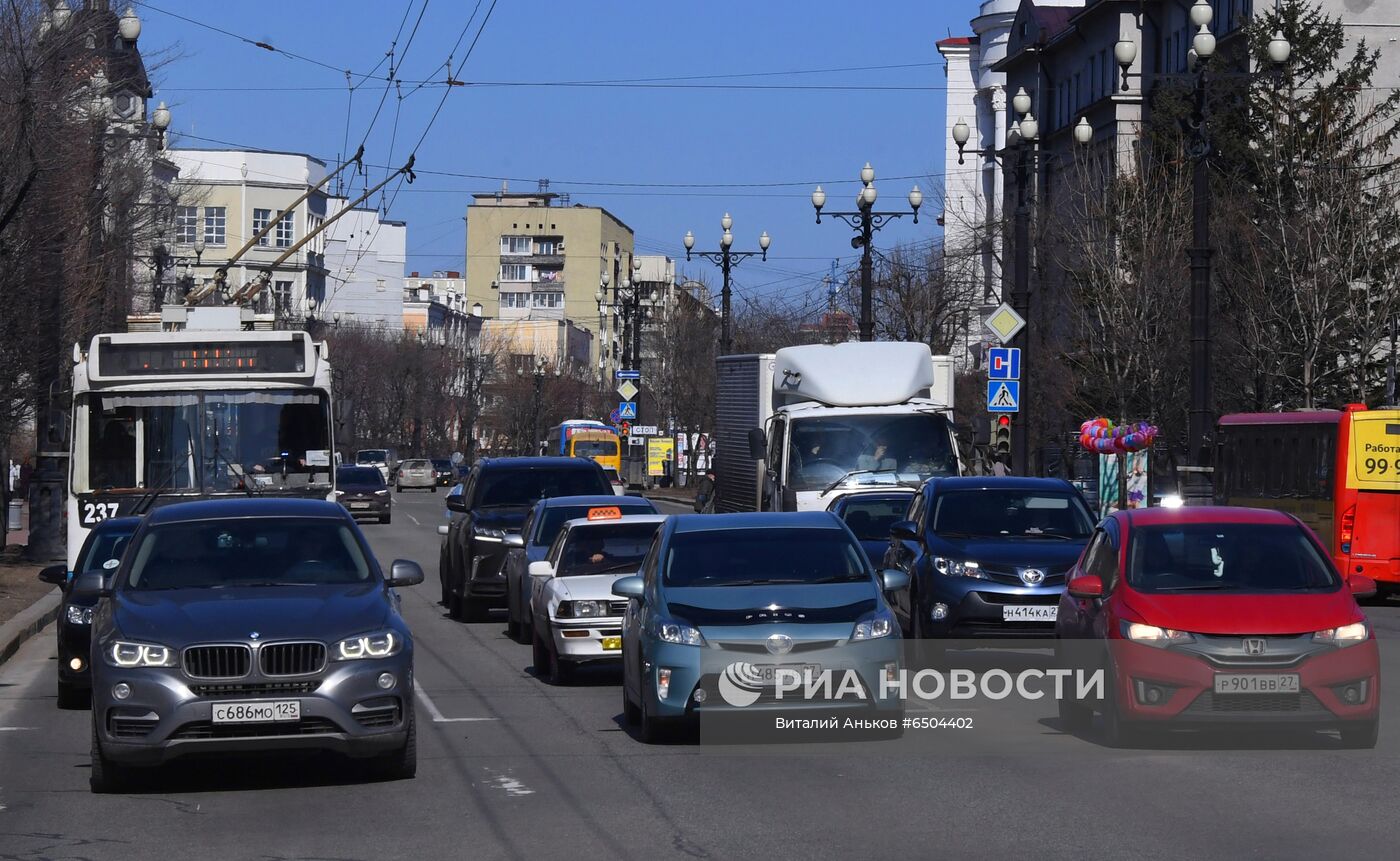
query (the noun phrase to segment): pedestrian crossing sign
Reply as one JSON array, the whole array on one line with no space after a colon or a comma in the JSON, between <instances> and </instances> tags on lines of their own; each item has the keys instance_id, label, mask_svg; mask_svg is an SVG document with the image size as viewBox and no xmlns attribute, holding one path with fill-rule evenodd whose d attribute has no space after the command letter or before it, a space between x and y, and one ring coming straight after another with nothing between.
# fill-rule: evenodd
<instances>
[{"instance_id":1,"label":"pedestrian crossing sign","mask_svg":"<svg viewBox=\"0 0 1400 861\"><path fill-rule=\"evenodd\" d=\"M618 413L621 419L636 419L637 415L636 403L629 401L619 402Z\"/></svg>"},{"instance_id":2,"label":"pedestrian crossing sign","mask_svg":"<svg viewBox=\"0 0 1400 861\"><path fill-rule=\"evenodd\" d=\"M1020 382L1016 380L987 380L987 411L995 413L1014 413L1019 412L1019 388Z\"/></svg>"}]
</instances>

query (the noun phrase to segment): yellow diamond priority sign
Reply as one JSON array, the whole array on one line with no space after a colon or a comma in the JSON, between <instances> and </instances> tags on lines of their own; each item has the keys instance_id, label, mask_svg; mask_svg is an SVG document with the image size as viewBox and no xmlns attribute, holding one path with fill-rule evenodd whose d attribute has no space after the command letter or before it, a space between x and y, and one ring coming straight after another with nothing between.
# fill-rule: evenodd
<instances>
[{"instance_id":1,"label":"yellow diamond priority sign","mask_svg":"<svg viewBox=\"0 0 1400 861\"><path fill-rule=\"evenodd\" d=\"M617 393L625 400L631 401L640 389L630 380L623 380L616 388Z\"/></svg>"},{"instance_id":2,"label":"yellow diamond priority sign","mask_svg":"<svg viewBox=\"0 0 1400 861\"><path fill-rule=\"evenodd\" d=\"M992 333L996 335L1002 344L1007 344L1025 327L1026 321L1008 303L1002 303L984 320L984 324Z\"/></svg>"}]
</instances>

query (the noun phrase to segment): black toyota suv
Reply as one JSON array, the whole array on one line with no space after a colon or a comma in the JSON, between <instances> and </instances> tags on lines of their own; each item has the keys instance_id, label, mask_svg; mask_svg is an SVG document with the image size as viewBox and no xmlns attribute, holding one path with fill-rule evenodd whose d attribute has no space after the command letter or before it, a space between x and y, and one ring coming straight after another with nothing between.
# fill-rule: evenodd
<instances>
[{"instance_id":1,"label":"black toyota suv","mask_svg":"<svg viewBox=\"0 0 1400 861\"><path fill-rule=\"evenodd\" d=\"M530 509L540 498L612 494L612 488L602 468L594 460L564 457L519 457L482 460L475 464L461 486L446 497L446 507L454 516L450 525L439 526L439 533L446 536L441 550L439 569L445 603L452 619L483 621L492 607L506 607L506 582L503 565L509 547L522 545L520 531Z\"/></svg>"}]
</instances>

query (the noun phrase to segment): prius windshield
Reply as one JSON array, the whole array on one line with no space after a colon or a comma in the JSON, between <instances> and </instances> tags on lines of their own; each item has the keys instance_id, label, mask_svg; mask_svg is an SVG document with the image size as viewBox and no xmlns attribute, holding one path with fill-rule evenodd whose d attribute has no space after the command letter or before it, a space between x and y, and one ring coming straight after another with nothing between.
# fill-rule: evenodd
<instances>
[{"instance_id":1,"label":"prius windshield","mask_svg":"<svg viewBox=\"0 0 1400 861\"><path fill-rule=\"evenodd\" d=\"M674 535L667 548L665 582L672 587L738 586L784 584L824 584L868 581L870 576L863 550L853 542L845 530L827 529L754 528L687 532Z\"/></svg>"},{"instance_id":2,"label":"prius windshield","mask_svg":"<svg viewBox=\"0 0 1400 861\"><path fill-rule=\"evenodd\" d=\"M126 588L140 591L251 586L297 586L364 583L371 578L370 566L351 530L337 520L304 518L244 518L164 524L150 528L135 551Z\"/></svg>"}]
</instances>

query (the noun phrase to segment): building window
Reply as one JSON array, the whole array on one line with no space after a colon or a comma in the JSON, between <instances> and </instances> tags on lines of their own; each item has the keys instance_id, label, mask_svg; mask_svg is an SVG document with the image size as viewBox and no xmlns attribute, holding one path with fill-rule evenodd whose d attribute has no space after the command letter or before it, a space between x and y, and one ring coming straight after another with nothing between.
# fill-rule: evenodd
<instances>
[{"instance_id":1,"label":"building window","mask_svg":"<svg viewBox=\"0 0 1400 861\"><path fill-rule=\"evenodd\" d=\"M277 247L285 248L292 246L294 231L294 223L295 213L289 211L278 222L274 231L275 235L275 240Z\"/></svg>"},{"instance_id":2,"label":"building window","mask_svg":"<svg viewBox=\"0 0 1400 861\"><path fill-rule=\"evenodd\" d=\"M542 239L538 241L538 248L536 253L543 255L555 255L563 252L557 240L552 238L548 239Z\"/></svg>"},{"instance_id":3,"label":"building window","mask_svg":"<svg viewBox=\"0 0 1400 861\"><path fill-rule=\"evenodd\" d=\"M525 264L502 264L500 268L500 281L530 281L530 267Z\"/></svg>"},{"instance_id":4,"label":"building window","mask_svg":"<svg viewBox=\"0 0 1400 861\"><path fill-rule=\"evenodd\" d=\"M292 290L293 282L288 280L276 280L273 287L273 295L275 306L275 313L280 316L290 316L292 306Z\"/></svg>"},{"instance_id":5,"label":"building window","mask_svg":"<svg viewBox=\"0 0 1400 861\"><path fill-rule=\"evenodd\" d=\"M257 235L261 231L265 229L269 223L271 218L271 210L255 208L253 212L252 227L253 235ZM264 246L268 245L268 240L265 235L258 240L258 246Z\"/></svg>"},{"instance_id":6,"label":"building window","mask_svg":"<svg viewBox=\"0 0 1400 861\"><path fill-rule=\"evenodd\" d=\"M539 308L557 309L563 307L563 294L556 292L542 292L534 294L534 307Z\"/></svg>"},{"instance_id":7,"label":"building window","mask_svg":"<svg viewBox=\"0 0 1400 861\"><path fill-rule=\"evenodd\" d=\"M226 245L226 207L205 207L204 212L204 240L206 245L221 246Z\"/></svg>"},{"instance_id":8,"label":"building window","mask_svg":"<svg viewBox=\"0 0 1400 861\"><path fill-rule=\"evenodd\" d=\"M386 292L386 282L384 278L378 278L376 284L376 288L378 292Z\"/></svg>"},{"instance_id":9,"label":"building window","mask_svg":"<svg viewBox=\"0 0 1400 861\"><path fill-rule=\"evenodd\" d=\"M189 245L193 244L197 239L198 221L198 208L191 206L181 206L176 208L175 215L175 240L178 244Z\"/></svg>"},{"instance_id":10,"label":"building window","mask_svg":"<svg viewBox=\"0 0 1400 861\"><path fill-rule=\"evenodd\" d=\"M528 308L530 305L530 293L501 293L501 304L502 308Z\"/></svg>"},{"instance_id":11,"label":"building window","mask_svg":"<svg viewBox=\"0 0 1400 861\"><path fill-rule=\"evenodd\" d=\"M517 236L505 235L501 237L501 254L530 254L532 250L532 239L528 236Z\"/></svg>"}]
</instances>

